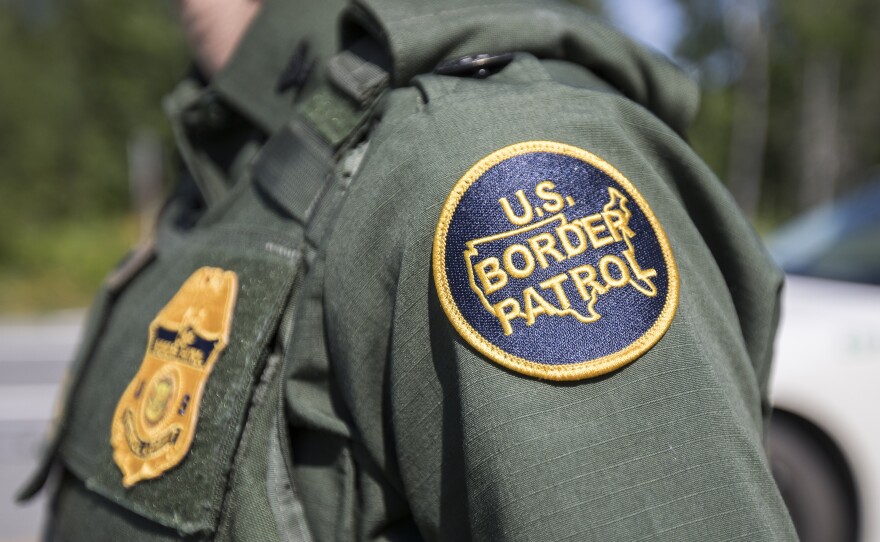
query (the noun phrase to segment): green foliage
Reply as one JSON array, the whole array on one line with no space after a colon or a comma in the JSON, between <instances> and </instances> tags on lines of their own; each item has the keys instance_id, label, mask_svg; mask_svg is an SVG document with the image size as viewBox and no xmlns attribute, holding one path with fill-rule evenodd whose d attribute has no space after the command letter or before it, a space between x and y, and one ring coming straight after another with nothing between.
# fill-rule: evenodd
<instances>
[{"instance_id":1,"label":"green foliage","mask_svg":"<svg viewBox=\"0 0 880 542\"><path fill-rule=\"evenodd\" d=\"M601 0L569 0L569 2L587 10L592 13L600 13L602 6Z\"/></svg>"},{"instance_id":2,"label":"green foliage","mask_svg":"<svg viewBox=\"0 0 880 542\"><path fill-rule=\"evenodd\" d=\"M0 64L4 71L0 94L0 239L0 275L3 281L0 310L46 307L42 295L51 292L32 292L32 307L18 291L12 301L9 284L25 283L33 276L35 284L49 283L39 277L54 276L51 267L70 270L69 286L90 291L107 269L107 252L111 262L120 256L118 220L130 207L125 145L133 133L146 128L162 134L168 147L170 136L159 105L162 96L183 72L187 56L169 4L126 0L71 0L43 5L24 1L0 3ZM81 302L89 296L54 293L59 306ZM65 248L58 244L63 240L71 244Z\"/></svg>"},{"instance_id":3,"label":"green foliage","mask_svg":"<svg viewBox=\"0 0 880 542\"><path fill-rule=\"evenodd\" d=\"M187 55L169 4L161 1L107 0L10 0L0 4L0 65L4 69L0 98L0 312L73 306L85 303L98 282L136 237L135 221L128 217L130 202L125 145L134 134L145 129L161 135L165 149L171 149L169 132L159 105L161 97L184 71ZM805 119L818 113L807 108L809 67L826 62L838 67L837 96L825 97L840 108L833 126L840 146L831 153L841 163L830 193L841 193L864 180L863 172L880 162L880 78L876 57L880 47L880 4L871 0L756 0L768 40L767 60L769 96L758 222L766 230L800 209L796 196L804 187L805 142L810 136ZM743 115L736 109L745 71L742 45L732 44L730 10L745 4L739 0L673 0L684 12L684 28L676 54L701 72L704 91L701 109L689 135L692 144L723 180L730 169L731 126ZM601 0L570 0L601 14Z\"/></svg>"},{"instance_id":4,"label":"green foliage","mask_svg":"<svg viewBox=\"0 0 880 542\"><path fill-rule=\"evenodd\" d=\"M839 166L834 174L822 179L829 188L822 197L843 193L865 180L865 172L880 161L880 72L877 68L877 54L880 50L880 35L876 30L880 21L880 4L871 0L843 0L836 2L817 0L755 0L767 39L767 76L769 97L761 185L761 213L756 219L770 226L802 210L806 200L798 195L806 190L817 190L809 184L810 154L818 150L805 146L810 140L817 141L810 120L820 118L819 129L827 131L820 140L837 141L836 148L817 147ZM692 142L698 151L724 180L729 167L731 126L743 115L735 109L736 96L743 91L744 58L730 35L735 21L730 12L747 4L737 0L675 0L685 13L685 24L676 55L700 69L704 91L702 108L690 132ZM834 67L819 74L825 81L808 78L809 70L823 64ZM811 106L810 95L824 99L825 107L817 109Z\"/></svg>"},{"instance_id":5,"label":"green foliage","mask_svg":"<svg viewBox=\"0 0 880 542\"><path fill-rule=\"evenodd\" d=\"M700 107L688 134L689 141L697 153L714 171L719 172L726 171L728 164L727 153L730 137L729 131L723 128L730 126L733 110L730 92L728 88L705 88L702 93Z\"/></svg>"},{"instance_id":6,"label":"green foliage","mask_svg":"<svg viewBox=\"0 0 880 542\"><path fill-rule=\"evenodd\" d=\"M3 312L26 312L86 306L94 294L103 278L132 246L137 236L137 221L130 217L100 216L70 222L65 224L35 222L19 225L15 235L7 238L6 253L12 264L0 267L0 307Z\"/></svg>"},{"instance_id":7,"label":"green foliage","mask_svg":"<svg viewBox=\"0 0 880 542\"><path fill-rule=\"evenodd\" d=\"M871 10L871 0L837 0L833 2L818 0L780 0L775 4L777 21L781 26L785 27L802 52L818 49L834 49L858 55L859 42L867 29L858 27L864 22L859 20Z\"/></svg>"}]
</instances>

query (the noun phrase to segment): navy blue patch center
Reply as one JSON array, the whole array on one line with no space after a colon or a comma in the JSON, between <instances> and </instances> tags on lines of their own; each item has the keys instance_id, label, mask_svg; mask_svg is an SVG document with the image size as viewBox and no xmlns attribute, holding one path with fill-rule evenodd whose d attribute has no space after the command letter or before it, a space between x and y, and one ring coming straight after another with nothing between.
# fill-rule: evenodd
<instances>
[{"instance_id":1,"label":"navy blue patch center","mask_svg":"<svg viewBox=\"0 0 880 542\"><path fill-rule=\"evenodd\" d=\"M600 374L632 360L656 342L668 326L677 298L677 274L666 239L650 209L629 181L608 164L580 149L549 142L529 142L498 151L477 165L459 182L444 211L435 242L435 270L441 301L460 333L478 349L518 371L520 362L532 366L534 376L569 379ZM564 369L577 366L586 370L572 374ZM598 361L604 370L582 366Z\"/></svg>"}]
</instances>

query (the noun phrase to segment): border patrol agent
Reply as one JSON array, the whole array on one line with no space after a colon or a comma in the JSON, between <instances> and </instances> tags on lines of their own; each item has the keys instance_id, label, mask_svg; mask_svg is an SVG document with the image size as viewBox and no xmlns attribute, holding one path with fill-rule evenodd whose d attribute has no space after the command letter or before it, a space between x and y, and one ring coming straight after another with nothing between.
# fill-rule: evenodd
<instances>
[{"instance_id":1,"label":"border patrol agent","mask_svg":"<svg viewBox=\"0 0 880 542\"><path fill-rule=\"evenodd\" d=\"M55 464L52 516L47 538L63 540L749 540L794 540L793 530L761 449L767 380L781 278L726 192L681 136L695 108L696 88L670 65L568 5L516 0L421 2L357 0L341 14L341 49L335 44L336 4L267 2L227 67L207 84L185 81L166 101L187 172L163 213L153 249L137 251L111 275L93 311L51 447L24 496L37 492Z\"/></svg>"}]
</instances>

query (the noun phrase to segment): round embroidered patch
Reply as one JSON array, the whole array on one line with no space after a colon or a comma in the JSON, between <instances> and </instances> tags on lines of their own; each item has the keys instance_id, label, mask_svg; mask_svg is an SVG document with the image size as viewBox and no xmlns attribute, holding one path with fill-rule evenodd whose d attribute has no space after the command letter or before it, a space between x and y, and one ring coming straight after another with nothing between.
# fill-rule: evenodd
<instances>
[{"instance_id":1,"label":"round embroidered patch","mask_svg":"<svg viewBox=\"0 0 880 542\"><path fill-rule=\"evenodd\" d=\"M527 375L554 380L576 380L608 373L636 359L657 342L672 321L678 301L678 273L665 233L647 203L627 178L604 160L580 148L550 141L530 141L505 147L480 160L457 183L443 207L434 240L433 273L442 307L458 332L473 347L502 366Z\"/></svg>"}]
</instances>

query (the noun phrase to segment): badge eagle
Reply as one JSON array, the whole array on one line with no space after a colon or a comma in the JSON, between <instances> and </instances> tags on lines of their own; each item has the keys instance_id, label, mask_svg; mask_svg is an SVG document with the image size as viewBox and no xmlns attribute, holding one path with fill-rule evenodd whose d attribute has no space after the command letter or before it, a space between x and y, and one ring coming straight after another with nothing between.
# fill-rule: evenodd
<instances>
[{"instance_id":1,"label":"badge eagle","mask_svg":"<svg viewBox=\"0 0 880 542\"><path fill-rule=\"evenodd\" d=\"M147 348L140 368L119 400L112 423L111 438L114 459L123 474L122 484L128 488L143 480L155 478L180 463L189 451L195 433L200 403L205 384L218 358L227 345L238 288L238 280L235 272L203 266L191 275L150 324Z\"/></svg>"}]
</instances>

